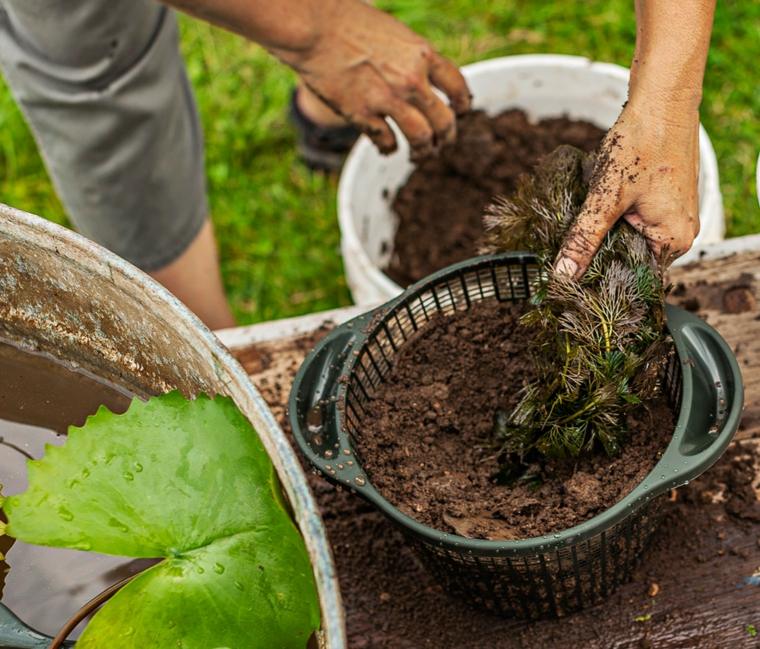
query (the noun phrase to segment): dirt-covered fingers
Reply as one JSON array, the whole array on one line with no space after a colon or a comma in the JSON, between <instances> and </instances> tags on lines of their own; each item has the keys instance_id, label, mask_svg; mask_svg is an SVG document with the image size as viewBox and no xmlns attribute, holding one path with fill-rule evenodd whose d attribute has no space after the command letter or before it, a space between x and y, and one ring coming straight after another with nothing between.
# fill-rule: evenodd
<instances>
[{"instance_id":1,"label":"dirt-covered fingers","mask_svg":"<svg viewBox=\"0 0 760 649\"><path fill-rule=\"evenodd\" d=\"M555 273L573 279L579 279L585 272L608 232L619 218L623 210L618 191L609 191L600 189L601 182L596 191L592 188L575 222L569 231L555 262Z\"/></svg>"},{"instance_id":2,"label":"dirt-covered fingers","mask_svg":"<svg viewBox=\"0 0 760 649\"><path fill-rule=\"evenodd\" d=\"M697 205L695 205L686 207L682 206L675 210L664 207L660 208L648 206L642 206L641 210L632 211L624 216L625 220L645 236L651 249L667 264L684 254L690 249L700 229ZM657 214L657 219L647 218L647 214Z\"/></svg>"},{"instance_id":3,"label":"dirt-covered fingers","mask_svg":"<svg viewBox=\"0 0 760 649\"><path fill-rule=\"evenodd\" d=\"M471 95L465 79L459 69L452 63L434 51L430 51L427 56L429 61L429 78L433 85L438 88L449 98L453 110L458 116L470 110L471 100Z\"/></svg>"},{"instance_id":4,"label":"dirt-covered fingers","mask_svg":"<svg viewBox=\"0 0 760 649\"><path fill-rule=\"evenodd\" d=\"M420 159L428 156L436 150L437 144L433 127L424 114L411 104L399 99L393 99L386 108L386 114L395 121L409 142L412 160Z\"/></svg>"},{"instance_id":5,"label":"dirt-covered fingers","mask_svg":"<svg viewBox=\"0 0 760 649\"><path fill-rule=\"evenodd\" d=\"M394 119L410 143L413 159L427 156L443 144L453 141L456 136L456 113L466 112L470 103L470 94L464 78L458 68L435 52L429 44L422 42L418 53L420 61L414 70L404 75L396 75L388 81L393 95L385 107L386 114ZM434 92L433 85L439 88L449 99L451 105ZM421 122L420 117L425 120L426 126Z\"/></svg>"},{"instance_id":6,"label":"dirt-covered fingers","mask_svg":"<svg viewBox=\"0 0 760 649\"><path fill-rule=\"evenodd\" d=\"M397 145L395 136L385 118L389 117L396 123L408 141L411 149L411 157L415 159L422 158L431 154L436 148L435 136L431 124L422 112L409 103L389 93L379 101L369 105L364 113L351 118L372 140L382 153L390 153L394 151Z\"/></svg>"},{"instance_id":7,"label":"dirt-covered fingers","mask_svg":"<svg viewBox=\"0 0 760 649\"><path fill-rule=\"evenodd\" d=\"M469 89L463 76L457 67L428 47L422 51L427 65L427 78L422 76L408 85L407 100L425 115L433 130L436 146L453 141L456 136L456 116L469 110L471 98ZM446 104L433 90L431 83L445 94L449 99L450 105Z\"/></svg>"},{"instance_id":8,"label":"dirt-covered fingers","mask_svg":"<svg viewBox=\"0 0 760 649\"><path fill-rule=\"evenodd\" d=\"M444 103L434 92L428 83L424 81L410 91L408 101L425 116L434 134L434 143L436 147L454 140L456 136L456 118L453 109Z\"/></svg>"},{"instance_id":9,"label":"dirt-covered fingers","mask_svg":"<svg viewBox=\"0 0 760 649\"><path fill-rule=\"evenodd\" d=\"M370 115L364 116L356 115L351 117L351 122L368 136L382 154L389 154L395 152L397 145L395 135L387 122L383 117L375 115Z\"/></svg>"}]
</instances>

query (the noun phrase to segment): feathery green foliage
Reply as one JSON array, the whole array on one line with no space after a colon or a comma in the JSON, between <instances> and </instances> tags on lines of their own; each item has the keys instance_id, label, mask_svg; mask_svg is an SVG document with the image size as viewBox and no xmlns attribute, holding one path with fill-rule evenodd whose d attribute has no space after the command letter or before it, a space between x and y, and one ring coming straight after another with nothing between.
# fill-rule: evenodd
<instances>
[{"instance_id":1,"label":"feathery green foliage","mask_svg":"<svg viewBox=\"0 0 760 649\"><path fill-rule=\"evenodd\" d=\"M626 415L631 407L654 396L659 388L658 380L667 347L664 331L664 287L661 262L651 251L642 235L622 221L609 233L587 272L579 281L554 276L553 263L566 234L578 214L588 188L586 177L595 159L574 148L564 145L545 158L531 177L523 177L514 196L493 204L486 216L486 251L526 250L538 255L539 278L533 288L532 307L523 315L521 323L535 332L531 350L537 379L525 387L516 408L497 423L497 433L509 462L505 466L505 477L510 475L510 466L534 450L548 457L571 457L600 448L611 454L618 452L626 432Z\"/></svg>"}]
</instances>

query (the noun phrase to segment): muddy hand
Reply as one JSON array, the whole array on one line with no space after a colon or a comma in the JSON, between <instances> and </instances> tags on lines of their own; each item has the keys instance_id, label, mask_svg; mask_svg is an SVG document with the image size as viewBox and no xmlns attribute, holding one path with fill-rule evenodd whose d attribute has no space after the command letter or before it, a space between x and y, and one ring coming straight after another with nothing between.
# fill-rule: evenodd
<instances>
[{"instance_id":1,"label":"muddy hand","mask_svg":"<svg viewBox=\"0 0 760 649\"><path fill-rule=\"evenodd\" d=\"M168 0L161 0L186 12L240 34L260 44L299 73L302 79L327 105L368 134L381 151L388 153L396 149L395 138L386 118L395 121L410 143L413 157L424 156L455 137L455 113L467 112L470 105L470 94L463 76L453 64L438 54L427 41L389 15L357 0ZM450 105L434 93L435 87L449 98Z\"/></svg>"},{"instance_id":2,"label":"muddy hand","mask_svg":"<svg viewBox=\"0 0 760 649\"><path fill-rule=\"evenodd\" d=\"M619 218L623 218L644 234L656 254L662 255L668 263L688 250L699 230L697 181L698 177L698 118L696 112L687 119L674 119L639 110L634 104L628 105L601 145L586 201L557 258L555 267L557 272L575 278L582 276L607 233Z\"/></svg>"},{"instance_id":3,"label":"muddy hand","mask_svg":"<svg viewBox=\"0 0 760 649\"><path fill-rule=\"evenodd\" d=\"M336 3L325 3L330 9L325 11L318 37L312 45L302 52L285 60L300 73L302 80L332 108L369 135L381 152L390 153L396 149L396 140L386 118L394 120L410 143L414 159L433 153L443 143L451 141L456 135L455 114L465 112L470 106L470 95L465 81L458 69L434 50L429 43L391 16L357 0ZM434 93L434 86L450 98L450 106Z\"/></svg>"},{"instance_id":4,"label":"muddy hand","mask_svg":"<svg viewBox=\"0 0 760 649\"><path fill-rule=\"evenodd\" d=\"M699 230L697 185L699 161L698 136L699 123L698 112L702 96L702 85L716 0L682 0L678 3L636 1L637 37L629 84L629 101L603 143L592 178L587 199L556 261L557 272L577 279L583 274L608 231L619 218L624 218L646 236L653 250L668 262L687 251Z\"/></svg>"}]
</instances>

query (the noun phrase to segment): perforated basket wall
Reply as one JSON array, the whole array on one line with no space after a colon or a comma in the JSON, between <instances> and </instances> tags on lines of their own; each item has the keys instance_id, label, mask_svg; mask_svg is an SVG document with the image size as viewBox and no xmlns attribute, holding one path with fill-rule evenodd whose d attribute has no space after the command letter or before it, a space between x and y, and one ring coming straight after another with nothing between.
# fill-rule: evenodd
<instances>
[{"instance_id":1,"label":"perforated basket wall","mask_svg":"<svg viewBox=\"0 0 760 649\"><path fill-rule=\"evenodd\" d=\"M654 499L609 529L583 541L547 552L520 553L510 552L510 541L489 552L473 549L465 539L452 543L436 543L403 527L416 552L448 590L470 600L474 604L504 614L530 618L562 615L606 598L619 584L630 579L632 569L659 522L660 500ZM348 377L345 402L347 430L353 438L359 432L366 404L391 368L395 354L414 333L425 326L434 314L467 310L479 300L522 301L528 299L538 279L538 269L529 256L500 260L490 259L436 276L414 289L401 301L371 324L363 345L353 352L355 361ZM664 383L675 408L680 400L680 365L673 361L668 368Z\"/></svg>"},{"instance_id":2,"label":"perforated basket wall","mask_svg":"<svg viewBox=\"0 0 760 649\"><path fill-rule=\"evenodd\" d=\"M511 557L505 556L497 550L485 555L474 553L463 547L459 549L436 545L412 534L408 536L417 554L449 593L463 598L476 606L485 608L499 614L534 619L545 617L559 617L604 600L620 585L629 581L632 573L660 520L662 496L652 501L622 522L591 538L557 550Z\"/></svg>"}]
</instances>

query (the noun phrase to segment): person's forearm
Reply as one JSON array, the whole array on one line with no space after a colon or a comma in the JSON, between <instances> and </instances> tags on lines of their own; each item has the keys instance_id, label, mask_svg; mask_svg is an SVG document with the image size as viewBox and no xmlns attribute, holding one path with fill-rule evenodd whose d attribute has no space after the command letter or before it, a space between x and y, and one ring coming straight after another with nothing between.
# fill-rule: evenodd
<instances>
[{"instance_id":1,"label":"person's forearm","mask_svg":"<svg viewBox=\"0 0 760 649\"><path fill-rule=\"evenodd\" d=\"M702 96L702 85L716 0L636 0L637 38L630 79L628 102L601 145L586 201L568 235L556 262L557 274L577 279L583 274L609 231L621 217L645 235L652 249L667 264L690 248L699 229L698 175L699 165L699 106Z\"/></svg>"},{"instance_id":2,"label":"person's forearm","mask_svg":"<svg viewBox=\"0 0 760 649\"><path fill-rule=\"evenodd\" d=\"M180 10L239 34L263 46L287 62L291 62L298 57L300 53L314 46L321 35L323 22L329 19L336 6L336 0L163 0L163 2Z\"/></svg>"},{"instance_id":3,"label":"person's forearm","mask_svg":"<svg viewBox=\"0 0 760 649\"><path fill-rule=\"evenodd\" d=\"M701 100L703 79L716 1L712 0L636 0L637 34L636 48L631 68L629 99L636 100L645 99L649 110L656 111L660 107L667 111L675 108L696 113Z\"/></svg>"},{"instance_id":4,"label":"person's forearm","mask_svg":"<svg viewBox=\"0 0 760 649\"><path fill-rule=\"evenodd\" d=\"M463 76L454 64L444 58L423 38L391 16L360 0L162 0L167 4L255 41L298 72L302 81L336 113L341 115L369 136L381 152L390 153L396 149L397 139L387 119L393 120L407 139L412 157L428 156L456 136L455 114L469 110L470 94ZM451 100L448 106L434 91L435 87Z\"/></svg>"}]
</instances>

